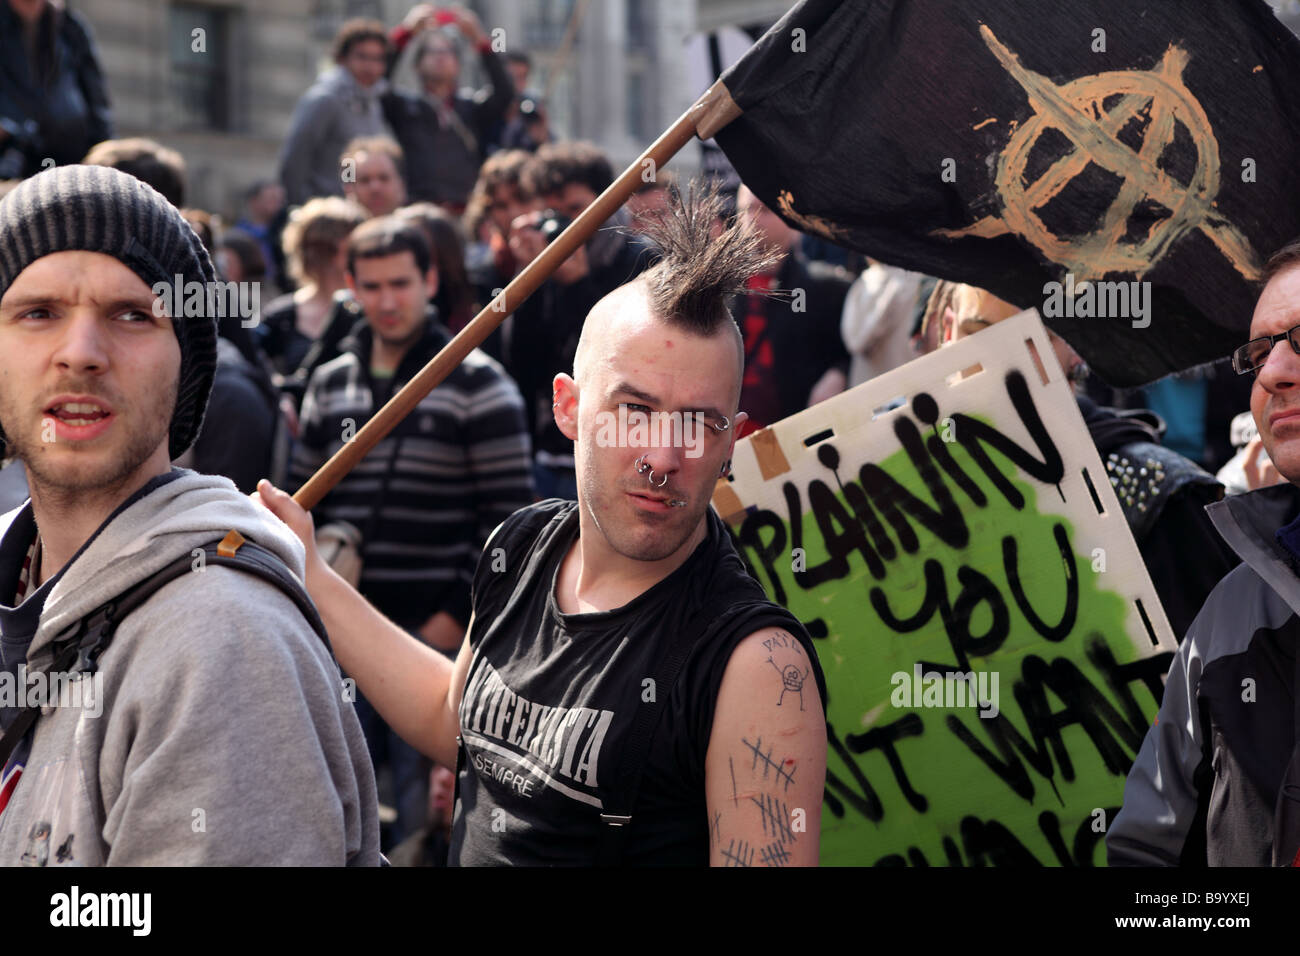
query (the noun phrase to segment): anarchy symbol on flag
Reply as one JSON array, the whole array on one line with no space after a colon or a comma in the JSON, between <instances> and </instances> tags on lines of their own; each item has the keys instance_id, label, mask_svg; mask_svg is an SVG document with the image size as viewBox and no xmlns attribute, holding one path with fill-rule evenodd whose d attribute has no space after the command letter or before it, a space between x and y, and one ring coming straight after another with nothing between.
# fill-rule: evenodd
<instances>
[{"instance_id":1,"label":"anarchy symbol on flag","mask_svg":"<svg viewBox=\"0 0 1300 956\"><path fill-rule=\"evenodd\" d=\"M1182 81L1189 54L1171 44L1156 69L1149 71L1115 71L1085 76L1061 85L1024 67L1017 56L999 42L986 24L979 31L989 48L1026 93L1035 114L1014 130L997 161L995 183L1003 208L1001 217L989 216L961 229L938 229L932 234L955 238L970 236L990 238L1014 232L1082 282L1112 273L1129 273L1138 278L1157 263L1181 237L1200 228L1242 276L1252 280L1259 275L1259 260L1248 238L1214 208L1220 185L1219 146L1204 110ZM1056 235L1036 213L1077 179L1091 162L1121 179L1119 191L1091 231L1069 236ZM1173 144L1178 123L1187 131L1197 152L1190 182L1182 183L1160 166L1161 156ZM1072 148L1059 157L1033 183L1026 180L1030 153L1050 129L1066 136ZM1140 241L1127 241L1131 220L1140 205L1154 202L1168 213L1152 223ZM1117 135L1132 122L1146 123L1140 147L1134 150Z\"/></svg>"}]
</instances>

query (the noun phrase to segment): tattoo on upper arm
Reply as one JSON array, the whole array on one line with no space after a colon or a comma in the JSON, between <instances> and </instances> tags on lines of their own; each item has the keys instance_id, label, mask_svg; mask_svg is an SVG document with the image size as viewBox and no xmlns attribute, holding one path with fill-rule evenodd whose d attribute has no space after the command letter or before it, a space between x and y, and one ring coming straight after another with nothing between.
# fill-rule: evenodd
<instances>
[{"instance_id":1,"label":"tattoo on upper arm","mask_svg":"<svg viewBox=\"0 0 1300 956\"><path fill-rule=\"evenodd\" d=\"M751 867L753 862L754 850L746 841L737 841L733 838L730 842L728 848L722 851L722 855L725 861L725 866L734 867Z\"/></svg>"},{"instance_id":2,"label":"tattoo on upper arm","mask_svg":"<svg viewBox=\"0 0 1300 956\"><path fill-rule=\"evenodd\" d=\"M792 648L797 652L802 653L801 649L797 641L784 631L777 631L770 637L762 642L765 649L771 653L776 648L784 648L788 649Z\"/></svg>"},{"instance_id":3,"label":"tattoo on upper arm","mask_svg":"<svg viewBox=\"0 0 1300 956\"><path fill-rule=\"evenodd\" d=\"M751 742L746 738L742 738L742 743L753 753L753 760L751 770L756 773L761 761L762 769L762 778L765 782L773 770L778 781L783 783L786 791L794 781L794 774L795 764L793 758L786 758L782 761L774 761L771 756L774 749L770 744L765 754L762 750L762 739L760 736L756 742ZM734 790L734 765L733 767L733 792Z\"/></svg>"},{"instance_id":4,"label":"tattoo on upper arm","mask_svg":"<svg viewBox=\"0 0 1300 956\"><path fill-rule=\"evenodd\" d=\"M768 662L779 675L781 682L781 690L777 705L782 707L786 693L799 695L800 711L804 710L803 686L812 669L806 664L801 667L798 661L807 660L797 640L784 632L778 632L762 643L769 652ZM777 663L776 656L782 657L782 663Z\"/></svg>"},{"instance_id":5,"label":"tattoo on upper arm","mask_svg":"<svg viewBox=\"0 0 1300 956\"><path fill-rule=\"evenodd\" d=\"M760 850L760 860L767 867L782 867L790 860L790 854L780 842L775 842Z\"/></svg>"},{"instance_id":6,"label":"tattoo on upper arm","mask_svg":"<svg viewBox=\"0 0 1300 956\"><path fill-rule=\"evenodd\" d=\"M751 801L758 807L762 821L763 833L781 843L794 842L796 837L790 825L790 811L786 803L778 798L769 794L763 794L758 797L750 797Z\"/></svg>"},{"instance_id":7,"label":"tattoo on upper arm","mask_svg":"<svg viewBox=\"0 0 1300 956\"><path fill-rule=\"evenodd\" d=\"M785 866L807 855L798 835L806 832L807 809L789 806L788 801L798 762L790 752L778 756L774 742L765 744L762 735L752 740L743 735L739 779L735 750L728 755L728 769L731 779L732 809L714 812L710 822L709 847L715 848L724 866L754 866L756 861L763 866ZM761 642L768 653L767 661L777 673L781 684L777 706L783 706L787 695L798 695L800 712L805 710L803 689L812 672L809 654L795 638L785 631L775 631ZM754 841L759 839L755 821L761 826L762 842L751 843L730 834L724 837L722 830L739 831ZM749 776L745 776L743 755L746 750L750 756ZM742 782L746 803L740 803Z\"/></svg>"},{"instance_id":8,"label":"tattoo on upper arm","mask_svg":"<svg viewBox=\"0 0 1300 956\"><path fill-rule=\"evenodd\" d=\"M777 760L773 744L764 745L762 736L753 741L742 736L741 743L751 756L745 804L740 804L735 755L729 755L728 762L732 785L733 810L725 813L715 811L710 822L710 847L719 847L724 866L753 866L756 853L761 866L785 866L791 862L799 834L804 832L805 810L790 807L785 796L794 780L796 761L790 755ZM755 812L761 827L764 844L752 844L730 836L728 845L724 849L722 831L743 823L752 827ZM744 778L743 758L740 769ZM751 828L748 835L755 835Z\"/></svg>"}]
</instances>

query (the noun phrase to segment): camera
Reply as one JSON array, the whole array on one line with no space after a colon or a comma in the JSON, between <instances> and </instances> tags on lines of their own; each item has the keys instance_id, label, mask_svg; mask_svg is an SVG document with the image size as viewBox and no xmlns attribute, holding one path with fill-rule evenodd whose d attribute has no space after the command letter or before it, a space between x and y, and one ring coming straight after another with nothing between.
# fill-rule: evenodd
<instances>
[{"instance_id":1,"label":"camera","mask_svg":"<svg viewBox=\"0 0 1300 956\"><path fill-rule=\"evenodd\" d=\"M548 245L570 225L573 220L561 215L552 209L546 209L543 213L537 227Z\"/></svg>"}]
</instances>

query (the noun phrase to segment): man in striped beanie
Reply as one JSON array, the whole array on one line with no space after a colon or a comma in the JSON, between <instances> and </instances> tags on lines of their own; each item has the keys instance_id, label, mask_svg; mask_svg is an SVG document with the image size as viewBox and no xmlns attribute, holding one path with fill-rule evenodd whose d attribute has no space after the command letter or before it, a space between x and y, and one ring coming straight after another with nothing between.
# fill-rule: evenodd
<instances>
[{"instance_id":1,"label":"man in striped beanie","mask_svg":"<svg viewBox=\"0 0 1300 956\"><path fill-rule=\"evenodd\" d=\"M178 211L151 187L129 175L105 167L77 166L49 170L17 187L0 204L0 296L5 296L26 269L43 259L58 257L55 264L41 263L40 271L76 273L78 263L97 263L96 273L108 269L128 285L134 285L122 270L101 258L110 256L141 281L135 288L152 319L153 287L160 282L171 286L176 276L206 284L216 278L206 250ZM213 316L150 322L161 333L170 325L180 361L175 384L174 409L168 409L168 461L186 451L199 432L216 365L216 325ZM161 383L149 382L151 390ZM69 426L70 437L77 431Z\"/></svg>"},{"instance_id":2,"label":"man in striped beanie","mask_svg":"<svg viewBox=\"0 0 1300 956\"><path fill-rule=\"evenodd\" d=\"M114 168L66 165L31 177L0 200L0 438L27 473L31 499L0 519L0 853L0 865L378 863L376 790L363 736L328 647L316 634L300 596L305 551L297 538L224 479L171 466L194 441L202 423L216 364L216 326L205 296L171 315L175 287L213 289L215 274L203 246L175 207L151 187ZM205 560L206 548L222 540L245 563L251 553L270 566L268 577ZM150 595L122 616L105 644L92 641L107 607L131 607L130 594ZM171 569L179 575L144 593L140 585Z\"/></svg>"}]
</instances>

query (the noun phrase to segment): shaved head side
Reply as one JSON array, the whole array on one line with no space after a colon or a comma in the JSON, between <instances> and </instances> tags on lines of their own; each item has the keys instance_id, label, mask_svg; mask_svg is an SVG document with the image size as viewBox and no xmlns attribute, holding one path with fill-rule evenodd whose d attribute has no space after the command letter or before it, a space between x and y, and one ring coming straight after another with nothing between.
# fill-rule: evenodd
<instances>
[{"instance_id":1,"label":"shaved head side","mask_svg":"<svg viewBox=\"0 0 1300 956\"><path fill-rule=\"evenodd\" d=\"M606 350L612 337L617 337L619 313L622 309L638 305L643 296L638 294L639 281L635 280L617 288L597 302L592 308L583 324L575 354L573 378L582 387L590 378L592 357Z\"/></svg>"},{"instance_id":2,"label":"shaved head side","mask_svg":"<svg viewBox=\"0 0 1300 956\"><path fill-rule=\"evenodd\" d=\"M585 386L602 357L612 356L617 349L617 344L653 322L678 331L706 338L729 336L734 343L736 358L734 399L739 403L744 357L743 338L739 328L724 306L723 321L719 321L706 333L688 324L670 321L655 309L651 290L641 277L614 290L598 302L592 309L584 323L575 354L573 377L579 387Z\"/></svg>"}]
</instances>

